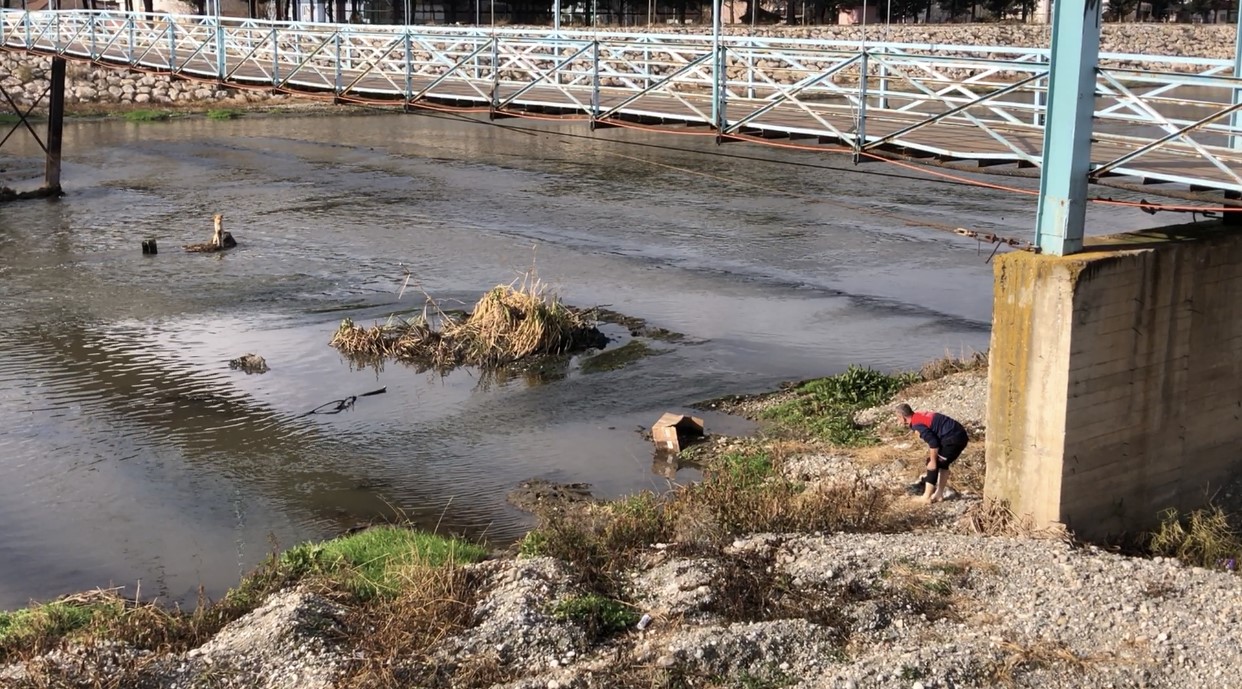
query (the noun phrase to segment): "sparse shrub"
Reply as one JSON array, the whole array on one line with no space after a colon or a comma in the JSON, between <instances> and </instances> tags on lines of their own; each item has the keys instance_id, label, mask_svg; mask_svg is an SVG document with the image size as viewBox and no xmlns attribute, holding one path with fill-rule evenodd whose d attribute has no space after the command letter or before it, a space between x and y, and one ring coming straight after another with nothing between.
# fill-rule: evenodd
<instances>
[{"instance_id":1,"label":"sparse shrub","mask_svg":"<svg viewBox=\"0 0 1242 689\"><path fill-rule=\"evenodd\" d=\"M596 594L588 594L583 596L567 599L559 603L553 610L554 618L563 621L571 621L584 627L589 639L598 641L620 633L638 622L639 616L632 608L624 603Z\"/></svg>"},{"instance_id":2,"label":"sparse shrub","mask_svg":"<svg viewBox=\"0 0 1242 689\"><path fill-rule=\"evenodd\" d=\"M124 119L129 122L142 122L163 121L171 118L171 113L166 111L139 109L129 111L124 114Z\"/></svg>"}]
</instances>

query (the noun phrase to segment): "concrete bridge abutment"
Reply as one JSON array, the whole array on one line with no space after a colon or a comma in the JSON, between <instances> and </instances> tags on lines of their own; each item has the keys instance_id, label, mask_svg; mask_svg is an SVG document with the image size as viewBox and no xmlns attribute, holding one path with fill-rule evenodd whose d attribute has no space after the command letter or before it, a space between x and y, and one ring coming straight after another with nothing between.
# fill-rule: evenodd
<instances>
[{"instance_id":1,"label":"concrete bridge abutment","mask_svg":"<svg viewBox=\"0 0 1242 689\"><path fill-rule=\"evenodd\" d=\"M1242 229L1218 221L1089 239L1083 252L1065 256L1015 252L999 257L995 263L994 308L989 377L986 496L1005 501L1014 512L1040 525L1063 524L1083 538L1097 540L1131 534L1154 525L1165 508L1191 509L1206 504L1211 490L1230 478L1242 464Z\"/></svg>"}]
</instances>

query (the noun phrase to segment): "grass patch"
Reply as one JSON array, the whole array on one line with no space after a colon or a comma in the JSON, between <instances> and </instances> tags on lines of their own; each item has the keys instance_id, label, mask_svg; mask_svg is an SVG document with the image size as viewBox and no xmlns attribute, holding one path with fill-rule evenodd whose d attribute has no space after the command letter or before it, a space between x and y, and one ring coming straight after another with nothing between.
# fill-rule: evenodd
<instances>
[{"instance_id":1,"label":"grass patch","mask_svg":"<svg viewBox=\"0 0 1242 689\"><path fill-rule=\"evenodd\" d=\"M463 591L463 569L454 565L481 559L486 551L470 543L386 525L321 543L300 545L282 554L271 556L216 602L201 595L196 607L187 611L150 602L137 603L109 590L75 596L13 612L0 612L0 664L45 653L66 639L114 641L158 652L181 652L201 645L224 626L259 607L273 593L303 581L316 585L322 592L379 608L404 605L410 611L416 603L438 610L441 605L453 608L466 594L445 599L446 591Z\"/></svg>"},{"instance_id":2,"label":"grass patch","mask_svg":"<svg viewBox=\"0 0 1242 689\"><path fill-rule=\"evenodd\" d=\"M66 599L34 606L13 612L0 612L0 649L19 647L41 637L58 638L118 616L124 612L124 602L114 596L93 596L87 599Z\"/></svg>"},{"instance_id":3,"label":"grass patch","mask_svg":"<svg viewBox=\"0 0 1242 689\"><path fill-rule=\"evenodd\" d=\"M580 367L583 373L596 373L617 370L643 358L658 354L648 344L640 340L632 340L619 348L606 349L597 354L581 359Z\"/></svg>"},{"instance_id":4,"label":"grass patch","mask_svg":"<svg viewBox=\"0 0 1242 689\"><path fill-rule=\"evenodd\" d=\"M567 599L559 603L553 610L553 618L562 621L571 621L584 627L588 638L594 641L600 641L624 631L638 622L640 618L633 608L625 603L596 594L589 594L583 596Z\"/></svg>"},{"instance_id":5,"label":"grass patch","mask_svg":"<svg viewBox=\"0 0 1242 689\"><path fill-rule=\"evenodd\" d=\"M763 411L760 417L772 421L786 430L818 438L839 446L862 446L875 444L879 440L871 429L858 426L853 419L855 412L885 403L901 390L919 381L919 375L911 373L887 374L859 366L850 366L843 374L804 382L793 390L793 398Z\"/></svg>"},{"instance_id":6,"label":"grass patch","mask_svg":"<svg viewBox=\"0 0 1242 689\"><path fill-rule=\"evenodd\" d=\"M126 111L123 116L126 122L143 122L164 121L170 119L171 113L167 111L143 109Z\"/></svg>"},{"instance_id":7,"label":"grass patch","mask_svg":"<svg viewBox=\"0 0 1242 689\"><path fill-rule=\"evenodd\" d=\"M304 544L283 553L279 561L291 577L299 579L309 576L321 576L334 580L362 600L394 595L399 591L408 567L420 565L433 568L452 563L477 562L487 554L482 547L466 542L395 526L380 526L322 543Z\"/></svg>"},{"instance_id":8,"label":"grass patch","mask_svg":"<svg viewBox=\"0 0 1242 689\"><path fill-rule=\"evenodd\" d=\"M406 321L393 321L364 329L345 318L329 344L357 361L391 358L440 371L447 371L460 366L476 366L486 369L508 365L533 357L565 354L604 346L607 341L588 314L565 306L536 279L528 275L519 283L497 286L484 295L468 315L441 311L430 297L422 315Z\"/></svg>"},{"instance_id":9,"label":"grass patch","mask_svg":"<svg viewBox=\"0 0 1242 689\"><path fill-rule=\"evenodd\" d=\"M13 125L21 121L21 117L16 114L12 113L0 113L0 125Z\"/></svg>"},{"instance_id":10,"label":"grass patch","mask_svg":"<svg viewBox=\"0 0 1242 689\"><path fill-rule=\"evenodd\" d=\"M1148 548L1155 555L1174 557L1186 564L1200 567L1236 571L1238 558L1242 558L1242 533L1220 507L1212 505L1205 509L1195 510L1183 515L1173 508L1161 513L1161 525L1148 537Z\"/></svg>"},{"instance_id":11,"label":"grass patch","mask_svg":"<svg viewBox=\"0 0 1242 689\"><path fill-rule=\"evenodd\" d=\"M219 121L235 119L240 117L244 114L239 111L227 109L212 109L207 111L206 115L209 120L214 120Z\"/></svg>"}]
</instances>

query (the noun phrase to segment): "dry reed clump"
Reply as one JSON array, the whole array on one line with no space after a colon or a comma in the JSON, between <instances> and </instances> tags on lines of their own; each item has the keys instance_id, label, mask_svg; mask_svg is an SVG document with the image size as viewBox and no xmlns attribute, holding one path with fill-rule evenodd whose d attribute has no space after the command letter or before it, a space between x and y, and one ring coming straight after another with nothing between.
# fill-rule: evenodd
<instances>
[{"instance_id":1,"label":"dry reed clump","mask_svg":"<svg viewBox=\"0 0 1242 689\"><path fill-rule=\"evenodd\" d=\"M1071 668L1074 675L1084 679L1098 670L1097 666L1110 658L1106 654L1079 654L1060 641L1051 639L1040 639L1027 643L1021 643L1005 640L1000 643L1000 648L1005 654L1004 659L994 665L987 674L990 681L997 685L1007 687L1016 686L1018 678L1025 673L1035 670L1054 667Z\"/></svg>"},{"instance_id":2,"label":"dry reed clump","mask_svg":"<svg viewBox=\"0 0 1242 689\"><path fill-rule=\"evenodd\" d=\"M440 311L431 298L423 314L407 321L393 321L364 329L345 318L329 345L356 359L393 358L443 371L462 366L493 368L544 355L560 355L606 345L607 339L595 326L589 314L564 305L537 280L528 276L519 283L497 286L483 295L469 315Z\"/></svg>"},{"instance_id":3,"label":"dry reed clump","mask_svg":"<svg viewBox=\"0 0 1242 689\"><path fill-rule=\"evenodd\" d=\"M360 644L354 662L339 685L344 689L373 689L405 687L490 686L507 678L498 664L486 663L483 657L446 665L433 661L430 654L437 644L470 626L480 585L470 570L454 563L446 565L412 561L393 574L400 582L398 594L392 597L377 598L357 607L346 621L346 635Z\"/></svg>"},{"instance_id":4,"label":"dry reed clump","mask_svg":"<svg viewBox=\"0 0 1242 689\"><path fill-rule=\"evenodd\" d=\"M1236 572L1238 559L1242 557L1242 531L1232 523L1230 517L1218 506L1212 505L1205 509L1195 510L1186 515L1182 515L1172 508L1162 513L1160 527L1148 537L1148 548L1155 554L1175 558L1189 565L1210 568L1220 568Z\"/></svg>"},{"instance_id":5,"label":"dry reed clump","mask_svg":"<svg viewBox=\"0 0 1242 689\"><path fill-rule=\"evenodd\" d=\"M1037 526L1029 515L1018 515L1003 501L987 498L968 508L958 522L958 530L973 535L1033 538L1053 538L1072 542L1073 536L1063 526L1055 525L1043 527Z\"/></svg>"},{"instance_id":6,"label":"dry reed clump","mask_svg":"<svg viewBox=\"0 0 1242 689\"><path fill-rule=\"evenodd\" d=\"M920 369L919 374L924 381L933 381L957 373L974 370L987 370L989 362L988 352L964 351L956 356L946 351L945 356L928 362Z\"/></svg>"}]
</instances>

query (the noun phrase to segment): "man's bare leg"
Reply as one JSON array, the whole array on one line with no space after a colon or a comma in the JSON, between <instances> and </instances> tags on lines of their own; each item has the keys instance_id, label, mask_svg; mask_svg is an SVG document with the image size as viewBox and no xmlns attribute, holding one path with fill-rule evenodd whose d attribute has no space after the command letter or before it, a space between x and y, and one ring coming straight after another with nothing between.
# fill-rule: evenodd
<instances>
[{"instance_id":1,"label":"man's bare leg","mask_svg":"<svg viewBox=\"0 0 1242 689\"><path fill-rule=\"evenodd\" d=\"M949 473L948 469L940 469L938 472L937 482L933 492L929 498L929 502L939 502L943 500L945 494L948 490Z\"/></svg>"}]
</instances>

